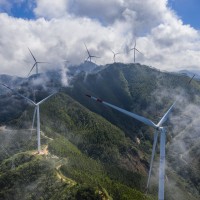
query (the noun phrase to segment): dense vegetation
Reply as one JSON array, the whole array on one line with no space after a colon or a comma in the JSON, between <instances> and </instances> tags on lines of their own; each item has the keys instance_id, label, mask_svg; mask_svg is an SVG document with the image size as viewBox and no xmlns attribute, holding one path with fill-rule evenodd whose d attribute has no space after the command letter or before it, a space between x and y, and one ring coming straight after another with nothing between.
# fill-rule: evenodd
<instances>
[{"instance_id":1,"label":"dense vegetation","mask_svg":"<svg viewBox=\"0 0 200 200\"><path fill-rule=\"evenodd\" d=\"M189 85L188 82L191 78L179 74L164 72L139 64L127 64L117 63L112 65L108 65L107 68L96 74L88 74L83 73L76 77L76 78L72 83L73 87L66 88L62 89L69 94L83 105L95 112L101 115L126 132L132 138L139 133L138 129L145 131L140 127L143 127L141 123L107 107L98 104L86 98L84 94L90 94L99 97L106 101L130 111L137 113L150 118L156 123L159 119L171 105L177 96L184 93L185 97L194 102L196 96L200 94L200 85L194 81ZM148 130L146 126L144 130Z\"/></svg>"},{"instance_id":2,"label":"dense vegetation","mask_svg":"<svg viewBox=\"0 0 200 200\"><path fill-rule=\"evenodd\" d=\"M170 135L175 136L181 132L181 136L172 141L170 145L170 149L168 158L171 163L171 169L175 170L183 178L182 183L184 182L189 183L190 192L198 196L200 192L199 187L199 159L195 159L198 151L199 139L195 140L199 137L198 123L194 120L200 117L198 116L199 110L198 106L200 102L200 86L199 81L194 80L188 85L190 78L185 75L160 71L149 67L138 64L126 64L117 63L112 65L108 65L107 68L98 73L88 75L84 73L78 75L74 81L71 88L63 88L63 90L89 109L101 115L124 131L126 135L134 140L137 136L142 142L139 148L143 152L149 153L149 145L148 141L152 141L152 130L133 119L130 118L120 113L86 98L83 94L90 94L100 98L106 101L149 118L156 123L163 115L170 106L175 100L179 100L173 114L173 118L174 122L168 122L168 139L170 139ZM185 156L189 160L187 164L182 161ZM186 154L182 159L181 153ZM174 147L179 145L179 149ZM187 123L191 124L188 128ZM184 198L187 199L186 194Z\"/></svg>"},{"instance_id":3,"label":"dense vegetation","mask_svg":"<svg viewBox=\"0 0 200 200\"><path fill-rule=\"evenodd\" d=\"M37 86L40 92L36 93L36 101L46 96L50 90L48 87L56 86L61 92L40 106L43 150L48 146L49 154L45 155L36 155L34 150L36 149L36 135L34 130L31 136L30 130L33 112L32 108L15 95L12 96L15 101L10 100L11 94L3 92L0 104L2 107L8 99L10 103L10 109L4 108L6 116L1 113L0 122L6 121L7 128L0 131L1 146L0 151L0 199L11 199L14 194L16 199L126 199L148 199L152 197L144 195L147 174L152 145L153 130L122 114L86 98L85 94L89 93L121 107L147 117L157 122L175 99L179 98L179 103L175 110L173 120L177 123L168 122L168 132L175 138L172 140L168 134L167 157L168 164L167 169L167 176L169 180L166 184L166 199L170 200L181 199L198 199L200 188L199 164L198 153L199 136L197 128L186 128L185 123L181 123L177 116L183 114L183 120L188 120L189 111L182 113L180 107L186 108L188 103L192 103L196 105L200 102L200 85L197 80L188 85L189 78L178 74L166 73L141 65L115 63L107 66L97 73L90 74L80 73L72 80L73 87L60 87L57 75L55 82L52 76L49 83L44 87ZM180 144L175 139L176 133L180 133L188 152L182 156L182 152L175 148ZM156 170L154 170L150 192L156 200L157 187ZM31 87L30 83L23 82L23 86L19 91L33 98L33 94L25 89ZM196 140L188 137L188 132L192 133ZM7 121L11 119L14 104L14 120ZM184 159L189 156L186 164ZM46 87L46 91L42 92Z\"/></svg>"},{"instance_id":4,"label":"dense vegetation","mask_svg":"<svg viewBox=\"0 0 200 200\"><path fill-rule=\"evenodd\" d=\"M38 170L38 176L34 177L37 179L39 187L41 187L41 198L49 199L54 192L50 193L45 186L47 183L42 179L48 174L52 174L52 177L48 178L50 182L48 186L58 191L57 187L64 187L64 192L59 191L62 195L58 199L66 198L69 199L73 197L79 196L83 193L91 193L94 199L103 198L112 199L148 199L141 192L144 181L144 174L146 174L146 162L138 153L137 146L134 146L130 139L126 138L122 131L101 117L89 111L69 97L64 94L58 94L45 104L41 106L41 119L42 129L46 135L42 137L43 149L48 140L49 142L48 146L50 153L58 156L63 159L61 168L60 169L65 176L79 184L67 190L61 183L57 181L51 186L52 183L55 178L55 172L56 166L52 164L52 157L44 161L49 168L45 174L46 169L44 166L44 177L40 179L41 175ZM30 135L31 130L26 129L30 127L32 119L32 107L22 114L20 118L16 119L9 123L12 128L9 132L6 128L3 132L7 132L11 136L3 137L7 134L2 134L2 144L5 142L4 148L9 150L8 154L12 155L19 151L28 151L32 152L36 147L36 142L35 131ZM26 190L22 193L23 183L17 181L18 177L21 181L21 176L19 171L19 175L16 179L17 186L14 183L14 178L9 180L7 183L13 183L5 186L9 191L2 189L2 196L6 199L9 199L9 196L3 196L4 194L11 195L16 189L21 195L20 199L28 199ZM9 155L5 155L4 149L1 150L3 163ZM23 179L28 185L37 180L31 179L28 183L28 176ZM33 199L38 197L34 189L29 197ZM25 168L30 176L34 176L29 169ZM11 131L14 129L19 129L20 127L24 129L20 131ZM8 176L4 172L1 176ZM12 145L16 143L20 145L18 149L18 145ZM13 172L17 169L17 163ZM124 166L124 162L129 165ZM29 164L33 163L30 159ZM13 173L10 177L15 176ZM13 149L12 153L9 149ZM14 158L14 163L17 161ZM11 166L7 168L10 170ZM46 194L45 198L43 193ZM37 164L34 162L34 166ZM53 140L47 139L52 138Z\"/></svg>"}]
</instances>

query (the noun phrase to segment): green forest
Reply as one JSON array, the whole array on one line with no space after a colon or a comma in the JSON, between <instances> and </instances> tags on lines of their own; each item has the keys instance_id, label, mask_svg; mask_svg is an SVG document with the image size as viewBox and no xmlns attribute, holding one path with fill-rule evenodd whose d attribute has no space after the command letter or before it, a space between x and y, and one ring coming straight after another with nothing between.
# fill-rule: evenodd
<instances>
[{"instance_id":1,"label":"green forest","mask_svg":"<svg viewBox=\"0 0 200 200\"><path fill-rule=\"evenodd\" d=\"M68 87L63 87L57 78L51 78L49 82L45 83L47 88L55 87L58 91L56 95L40 106L41 130L41 143L44 154L37 154L37 144L36 129L31 130L32 119L34 109L25 101L13 94L2 89L0 105L6 102L6 112L0 115L1 124L0 135L0 199L21 199L48 200L52 199L87 200L150 200L157 199L157 191L158 181L156 177L158 172L159 144L156 153L155 164L153 168L153 175L149 190L146 192L146 185L152 146L154 130L139 122L99 103L87 98L84 94L90 94L127 110L148 118L157 123L176 99L178 102L170 119L166 124L168 134L167 135L166 198L168 200L182 199L187 200L198 200L200 189L200 170L198 152L198 131L192 124L194 123L192 109L200 103L200 81L194 80L189 84L190 77L182 74L163 72L144 65L115 63L104 66L102 70L92 74L80 73L73 79ZM18 92L28 95L26 89L31 87L25 81ZM181 140L187 148L187 154L183 154L177 146ZM40 92L36 93L36 99L39 100L48 94L39 87ZM189 120L192 125L188 127L180 121ZM188 132L192 134L194 138L188 136ZM181 111L184 106L186 112ZM33 93L29 92L30 98ZM192 108L187 105L193 104Z\"/></svg>"}]
</instances>

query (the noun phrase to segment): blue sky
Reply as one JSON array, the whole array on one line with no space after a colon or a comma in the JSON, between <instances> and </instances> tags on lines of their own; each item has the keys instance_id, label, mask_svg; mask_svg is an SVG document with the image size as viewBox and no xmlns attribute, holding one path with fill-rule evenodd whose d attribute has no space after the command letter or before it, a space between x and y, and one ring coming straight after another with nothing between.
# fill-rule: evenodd
<instances>
[{"instance_id":1,"label":"blue sky","mask_svg":"<svg viewBox=\"0 0 200 200\"><path fill-rule=\"evenodd\" d=\"M189 24L193 27L197 29L200 29L200 0L169 0L169 5L172 9L176 11L177 15L181 18L184 23L185 24Z\"/></svg>"},{"instance_id":2,"label":"blue sky","mask_svg":"<svg viewBox=\"0 0 200 200\"><path fill-rule=\"evenodd\" d=\"M23 1L15 2L15 1L13 2L7 1L7 3L2 3L3 5L0 4L0 12L5 12L12 16L16 18L33 19L35 17L34 14L33 10L35 5L34 1L22 0ZM5 2L4 0L3 2Z\"/></svg>"},{"instance_id":3,"label":"blue sky","mask_svg":"<svg viewBox=\"0 0 200 200\"><path fill-rule=\"evenodd\" d=\"M168 5L171 9L173 9L183 22L185 24L189 24L196 29L199 29L200 31L200 14L199 10L200 6L200 0L169 0ZM34 19L35 17L33 11L33 9L35 5L32 2L30 5L30 1L26 0L23 0L21 4L17 3L19 4L16 3L12 5L11 9L7 9L7 10L3 8L1 9L0 7L0 11L8 12L11 16L19 18Z\"/></svg>"},{"instance_id":4,"label":"blue sky","mask_svg":"<svg viewBox=\"0 0 200 200\"><path fill-rule=\"evenodd\" d=\"M16 4L11 8L10 13L13 16L19 18L33 19L34 18L34 14L33 11L34 5L31 5L27 3L29 1L25 1L20 4Z\"/></svg>"}]
</instances>

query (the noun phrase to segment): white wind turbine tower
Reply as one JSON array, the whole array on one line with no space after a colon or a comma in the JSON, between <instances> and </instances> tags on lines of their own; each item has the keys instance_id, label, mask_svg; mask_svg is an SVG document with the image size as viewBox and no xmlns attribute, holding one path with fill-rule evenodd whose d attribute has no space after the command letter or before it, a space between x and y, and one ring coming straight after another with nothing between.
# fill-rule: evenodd
<instances>
[{"instance_id":1,"label":"white wind turbine tower","mask_svg":"<svg viewBox=\"0 0 200 200\"><path fill-rule=\"evenodd\" d=\"M8 85L3 84L2 85L10 90L14 93L15 93L19 96L25 99L32 104L35 107L33 119L32 129L33 127L35 116L37 113L37 133L38 149L38 153L42 152L41 151L40 133L40 104L41 104L47 100L48 99L56 93L54 93L52 94L42 100L37 103L26 97L14 90L7 86Z\"/></svg>"},{"instance_id":2,"label":"white wind turbine tower","mask_svg":"<svg viewBox=\"0 0 200 200\"><path fill-rule=\"evenodd\" d=\"M114 51L110 49L113 54L113 58L114 64L116 60L115 61L116 55L121 54L120 52L115 53Z\"/></svg>"},{"instance_id":3,"label":"white wind turbine tower","mask_svg":"<svg viewBox=\"0 0 200 200\"><path fill-rule=\"evenodd\" d=\"M165 148L166 132L165 128L162 126L164 122L168 119L169 115L172 110L172 109L176 103L176 100L173 104L158 123L159 124L155 124L150 120L148 119L131 112L125 110L95 97L89 95L85 95L88 97L94 100L121 112L145 124L155 129L154 140L152 154L150 165L149 174L148 176L147 187L148 188L150 180L152 168L153 161L155 153L156 146L157 142L158 134L160 131L160 156L159 175L159 179L158 198L160 200L164 200L164 191L165 171Z\"/></svg>"},{"instance_id":4,"label":"white wind turbine tower","mask_svg":"<svg viewBox=\"0 0 200 200\"><path fill-rule=\"evenodd\" d=\"M135 44L133 48L129 49L129 52L133 50L134 50L134 62L135 64L136 51L142 54L136 47L136 42L135 40Z\"/></svg>"},{"instance_id":5,"label":"white wind turbine tower","mask_svg":"<svg viewBox=\"0 0 200 200\"><path fill-rule=\"evenodd\" d=\"M40 73L39 72L38 68L38 64L43 63L48 63L46 62L37 61L30 49L28 48L29 51L34 60L34 62L35 62L30 71L28 75L28 77L34 68L35 66L36 70L36 74Z\"/></svg>"}]
</instances>

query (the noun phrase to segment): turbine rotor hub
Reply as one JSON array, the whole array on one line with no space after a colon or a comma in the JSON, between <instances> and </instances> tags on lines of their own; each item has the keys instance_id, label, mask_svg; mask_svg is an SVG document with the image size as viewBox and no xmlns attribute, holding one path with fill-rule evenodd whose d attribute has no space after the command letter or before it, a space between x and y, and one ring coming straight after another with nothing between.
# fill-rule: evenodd
<instances>
[{"instance_id":1,"label":"turbine rotor hub","mask_svg":"<svg viewBox=\"0 0 200 200\"><path fill-rule=\"evenodd\" d=\"M161 131L165 128L163 127L157 127L156 130Z\"/></svg>"}]
</instances>

